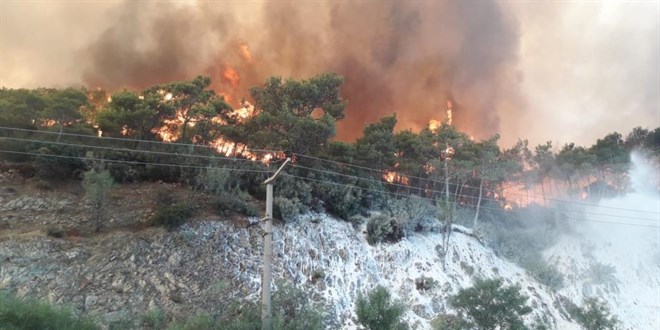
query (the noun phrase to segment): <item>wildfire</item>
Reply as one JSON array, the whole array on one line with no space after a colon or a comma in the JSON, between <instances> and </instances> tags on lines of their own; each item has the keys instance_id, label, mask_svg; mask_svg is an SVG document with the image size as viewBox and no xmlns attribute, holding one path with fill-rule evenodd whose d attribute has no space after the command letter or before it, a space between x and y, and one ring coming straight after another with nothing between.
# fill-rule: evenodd
<instances>
[{"instance_id":1,"label":"wildfire","mask_svg":"<svg viewBox=\"0 0 660 330\"><path fill-rule=\"evenodd\" d=\"M249 50L249 48L247 44L245 43L241 43L239 46L239 52L241 56L246 62L251 64L252 62L252 56Z\"/></svg>"},{"instance_id":2,"label":"wildfire","mask_svg":"<svg viewBox=\"0 0 660 330\"><path fill-rule=\"evenodd\" d=\"M409 183L409 179L407 176L401 175L394 171L386 171L383 176L383 179L390 183L400 183L406 185L410 184Z\"/></svg>"},{"instance_id":3,"label":"wildfire","mask_svg":"<svg viewBox=\"0 0 660 330\"><path fill-rule=\"evenodd\" d=\"M447 102L447 123L448 125L452 125L452 103L449 99Z\"/></svg>"},{"instance_id":4,"label":"wildfire","mask_svg":"<svg viewBox=\"0 0 660 330\"><path fill-rule=\"evenodd\" d=\"M232 88L237 88L240 81L240 76L237 71L232 68L229 66L225 66L225 68L222 74L222 80L230 84Z\"/></svg>"},{"instance_id":5,"label":"wildfire","mask_svg":"<svg viewBox=\"0 0 660 330\"><path fill-rule=\"evenodd\" d=\"M241 103L242 107L240 108L234 109L230 114L230 116L236 118L240 121L253 117L255 113L255 107L249 102L245 100L244 99Z\"/></svg>"},{"instance_id":6,"label":"wildfire","mask_svg":"<svg viewBox=\"0 0 660 330\"><path fill-rule=\"evenodd\" d=\"M437 120L432 119L429 123L429 128L431 131L435 131L436 130L441 126L441 122Z\"/></svg>"},{"instance_id":7,"label":"wildfire","mask_svg":"<svg viewBox=\"0 0 660 330\"><path fill-rule=\"evenodd\" d=\"M431 119L428 126L430 131L435 131L441 127L442 123L440 120ZM447 108L446 112L447 114L447 118L446 122L448 125L452 125L452 102L448 100L447 103Z\"/></svg>"}]
</instances>

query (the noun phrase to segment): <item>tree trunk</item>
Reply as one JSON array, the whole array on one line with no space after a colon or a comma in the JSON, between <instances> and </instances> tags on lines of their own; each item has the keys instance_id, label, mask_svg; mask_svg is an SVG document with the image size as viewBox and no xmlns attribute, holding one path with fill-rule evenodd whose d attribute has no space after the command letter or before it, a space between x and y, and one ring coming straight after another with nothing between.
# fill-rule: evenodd
<instances>
[{"instance_id":1,"label":"tree trunk","mask_svg":"<svg viewBox=\"0 0 660 330\"><path fill-rule=\"evenodd\" d=\"M483 188L483 184L484 180L482 177L480 181L479 194L478 201L474 219L473 224L473 229L476 228L476 227L478 220L480 208L480 204L482 199Z\"/></svg>"}]
</instances>

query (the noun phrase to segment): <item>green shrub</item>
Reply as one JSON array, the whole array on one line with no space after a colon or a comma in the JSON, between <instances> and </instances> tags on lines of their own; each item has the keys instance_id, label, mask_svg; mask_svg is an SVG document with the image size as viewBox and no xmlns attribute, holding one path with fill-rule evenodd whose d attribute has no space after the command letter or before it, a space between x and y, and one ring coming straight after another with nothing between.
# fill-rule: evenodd
<instances>
[{"instance_id":1,"label":"green shrub","mask_svg":"<svg viewBox=\"0 0 660 330\"><path fill-rule=\"evenodd\" d=\"M439 209L426 200L418 196L412 196L398 199L390 199L387 204L386 209L389 215L397 222L404 232L404 234L414 232L422 232L429 231L433 226L437 224L437 218L439 215Z\"/></svg>"},{"instance_id":2,"label":"green shrub","mask_svg":"<svg viewBox=\"0 0 660 330\"><path fill-rule=\"evenodd\" d=\"M215 198L215 207L219 215L227 216L233 213L243 214L247 216L257 216L259 213L257 209L238 195L231 193L223 193Z\"/></svg>"},{"instance_id":3,"label":"green shrub","mask_svg":"<svg viewBox=\"0 0 660 330\"><path fill-rule=\"evenodd\" d=\"M530 275L540 283L546 285L554 290L558 290L562 288L564 284L564 279L562 274L557 270L556 266L553 265L544 260L542 256L537 259L530 260L526 260L521 264L527 271Z\"/></svg>"},{"instance_id":4,"label":"green shrub","mask_svg":"<svg viewBox=\"0 0 660 330\"><path fill-rule=\"evenodd\" d=\"M483 221L479 228L479 233L498 256L508 259L525 269L536 280L556 290L563 286L563 277L556 267L545 261L542 252L553 244L562 229L556 225L556 220L550 210L533 208L535 210L524 210L519 214L514 212L497 214L498 218L490 223Z\"/></svg>"},{"instance_id":5,"label":"green shrub","mask_svg":"<svg viewBox=\"0 0 660 330\"><path fill-rule=\"evenodd\" d=\"M588 273L588 276L591 283L610 286L615 287L618 281L614 275L616 272L616 267L611 265L607 265L597 262L593 262L590 266Z\"/></svg>"},{"instance_id":6,"label":"green shrub","mask_svg":"<svg viewBox=\"0 0 660 330\"><path fill-rule=\"evenodd\" d=\"M365 209L362 198L363 196L362 190L356 187L348 185L341 185L324 182L314 184L314 195L320 198L326 211L342 219L347 220L354 216L362 213ZM328 182L335 182L337 178L333 178Z\"/></svg>"},{"instance_id":7,"label":"green shrub","mask_svg":"<svg viewBox=\"0 0 660 330\"><path fill-rule=\"evenodd\" d=\"M146 329L151 329L155 330L164 329L167 322L166 316L164 312L160 309L152 309L142 316L142 326Z\"/></svg>"},{"instance_id":8,"label":"green shrub","mask_svg":"<svg viewBox=\"0 0 660 330\"><path fill-rule=\"evenodd\" d=\"M91 218L97 232L101 229L103 223L107 216L109 200L108 199L108 194L114 183L114 181L109 171L105 170L90 169L83 174L83 187L84 185L86 195L90 203L91 211Z\"/></svg>"},{"instance_id":9,"label":"green shrub","mask_svg":"<svg viewBox=\"0 0 660 330\"><path fill-rule=\"evenodd\" d=\"M208 168L201 171L196 178L196 186L201 190L207 193L215 195L220 195L225 193L230 190L231 176L230 170L222 168L215 168Z\"/></svg>"},{"instance_id":10,"label":"green shrub","mask_svg":"<svg viewBox=\"0 0 660 330\"><path fill-rule=\"evenodd\" d=\"M426 291L435 289L438 285L438 283L435 279L431 277L422 276L416 279L415 278L416 289L422 291Z\"/></svg>"},{"instance_id":11,"label":"green shrub","mask_svg":"<svg viewBox=\"0 0 660 330\"><path fill-rule=\"evenodd\" d=\"M91 319L75 317L69 310L59 307L52 306L46 303L31 299L20 299L12 295L4 293L0 293L0 328L9 330L30 329L50 330L69 329L74 330L99 329Z\"/></svg>"},{"instance_id":12,"label":"green shrub","mask_svg":"<svg viewBox=\"0 0 660 330\"><path fill-rule=\"evenodd\" d=\"M520 293L520 287L516 285L514 286L503 286L503 280L499 278L495 279L476 279L473 287L461 289L456 295L450 297L448 301L450 305L458 311L458 316L467 320L471 323L471 327L482 329L522 329L525 327L521 316L531 313L532 309L525 305L528 297Z\"/></svg>"},{"instance_id":13,"label":"green shrub","mask_svg":"<svg viewBox=\"0 0 660 330\"><path fill-rule=\"evenodd\" d=\"M324 329L323 325L324 319L322 313L311 304L308 295L302 290L287 284L279 284L278 290L273 293L272 300L272 329L277 330L319 330ZM243 306L235 304L226 309L220 320L222 326L219 328L230 330L256 330L261 329L261 322L260 305L255 303L249 303Z\"/></svg>"},{"instance_id":14,"label":"green shrub","mask_svg":"<svg viewBox=\"0 0 660 330\"><path fill-rule=\"evenodd\" d=\"M369 244L376 244L384 240L385 236L391 234L392 230L392 219L385 215L377 215L370 218L367 224L367 240Z\"/></svg>"},{"instance_id":15,"label":"green shrub","mask_svg":"<svg viewBox=\"0 0 660 330\"><path fill-rule=\"evenodd\" d=\"M440 314L432 320L431 326L433 330L467 330L471 329L469 322L462 318L458 316L450 314Z\"/></svg>"},{"instance_id":16,"label":"green shrub","mask_svg":"<svg viewBox=\"0 0 660 330\"><path fill-rule=\"evenodd\" d=\"M470 265L464 261L461 261L460 264L461 269L462 269L469 275L473 275L475 270L473 266Z\"/></svg>"},{"instance_id":17,"label":"green shrub","mask_svg":"<svg viewBox=\"0 0 660 330\"><path fill-rule=\"evenodd\" d=\"M368 330L388 330L409 329L408 325L401 319L405 311L403 305L398 302L391 301L391 297L389 291L382 286L378 286L365 297L361 293L358 297L356 303L356 312L358 323Z\"/></svg>"},{"instance_id":18,"label":"green shrub","mask_svg":"<svg viewBox=\"0 0 660 330\"><path fill-rule=\"evenodd\" d=\"M64 229L60 226L48 226L46 234L49 236L57 238L61 238L65 237L65 233Z\"/></svg>"},{"instance_id":19,"label":"green shrub","mask_svg":"<svg viewBox=\"0 0 660 330\"><path fill-rule=\"evenodd\" d=\"M172 330L207 330L217 329L218 325L211 316L200 314L181 321L176 322L170 325L167 329Z\"/></svg>"},{"instance_id":20,"label":"green shrub","mask_svg":"<svg viewBox=\"0 0 660 330\"><path fill-rule=\"evenodd\" d=\"M605 302L601 301L593 297L585 299L582 307L577 307L569 308L569 313L585 330L612 330L620 328L620 322L616 316L612 315L609 308Z\"/></svg>"},{"instance_id":21,"label":"green shrub","mask_svg":"<svg viewBox=\"0 0 660 330\"><path fill-rule=\"evenodd\" d=\"M171 205L165 205L159 204L152 220L154 226L162 226L168 229L173 229L178 227L183 224L192 216L193 212L193 208L189 205L185 203L176 203Z\"/></svg>"},{"instance_id":22,"label":"green shrub","mask_svg":"<svg viewBox=\"0 0 660 330\"><path fill-rule=\"evenodd\" d=\"M281 197L275 197L273 201L273 216L280 219L285 223L293 221L297 216L303 213L308 211L308 208L300 202L297 198L289 199Z\"/></svg>"},{"instance_id":23,"label":"green shrub","mask_svg":"<svg viewBox=\"0 0 660 330\"><path fill-rule=\"evenodd\" d=\"M35 157L35 162L36 176L41 179L62 179L78 177L85 167L85 163L82 159L86 153L82 147L73 147L54 145L42 146L30 151L41 155Z\"/></svg>"}]
</instances>

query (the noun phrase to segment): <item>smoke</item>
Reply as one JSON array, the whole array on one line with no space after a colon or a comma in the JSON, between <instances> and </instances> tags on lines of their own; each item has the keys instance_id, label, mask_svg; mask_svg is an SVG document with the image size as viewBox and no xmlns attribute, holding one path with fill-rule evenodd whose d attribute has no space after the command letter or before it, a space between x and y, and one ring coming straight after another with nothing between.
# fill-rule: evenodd
<instances>
[{"instance_id":1,"label":"smoke","mask_svg":"<svg viewBox=\"0 0 660 330\"><path fill-rule=\"evenodd\" d=\"M418 129L426 126L429 120L444 118L446 100L451 99L455 104L455 124L478 137L486 137L499 131L498 105L506 102L518 104L517 85L515 69L519 37L515 20L504 12L496 2L318 2L310 3L266 2L256 11L243 11L257 19L246 23L238 12L239 6L229 3L221 7L204 2L191 5L163 5L159 3L127 2L120 5L113 14L113 23L92 42L83 56L85 67L83 77L85 84L112 89L127 87L144 87L157 83L188 78L199 73L209 74L216 83L215 88L237 98L247 96L247 89L273 75L303 78L326 71L334 71L346 77L341 95L349 101L345 119L339 124L338 135L343 139L353 139L359 136L365 123L396 112L401 127ZM241 79L229 81L224 74L228 68L235 70ZM241 55L241 44L250 51L250 58Z\"/></svg>"},{"instance_id":2,"label":"smoke","mask_svg":"<svg viewBox=\"0 0 660 330\"><path fill-rule=\"evenodd\" d=\"M364 124L396 112L400 129L425 127L431 119L444 120L447 100L454 102L454 125L479 139L500 132L504 144L529 136L534 144L548 139L585 143L616 129L623 133L636 125L660 124L656 113L660 105L658 71L660 24L655 16L657 3L516 3L489 0L483 1L395 1L231 2L184 1L56 2L2 2L0 13L0 82L3 86L20 87L83 85L108 89L141 88L203 74L211 76L214 89L232 97L235 106L242 97L249 97L248 89L274 75L303 79L330 70L345 76L342 94L349 102L345 119L338 124L338 136L346 141L360 136Z\"/></svg>"}]
</instances>

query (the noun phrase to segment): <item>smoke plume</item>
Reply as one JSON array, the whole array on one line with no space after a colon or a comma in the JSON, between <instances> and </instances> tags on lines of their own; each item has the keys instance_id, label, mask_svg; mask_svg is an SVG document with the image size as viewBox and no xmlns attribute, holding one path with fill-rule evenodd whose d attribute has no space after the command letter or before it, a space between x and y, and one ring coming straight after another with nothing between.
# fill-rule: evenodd
<instances>
[{"instance_id":1,"label":"smoke plume","mask_svg":"<svg viewBox=\"0 0 660 330\"><path fill-rule=\"evenodd\" d=\"M198 73L209 74L215 82L214 88L231 96L233 101L248 96L247 89L273 75L304 78L326 71L334 71L346 77L341 95L349 101L345 119L338 126L338 136L343 139L353 139L361 135L363 124L396 112L400 127L418 129L427 125L429 119L444 119L447 99L455 103L455 125L478 137L486 137L499 131L498 104L511 103L518 105L516 65L519 36L515 20L507 15L496 2L315 2L311 3L267 2L250 10L231 3L221 6L204 2L191 5L164 5L160 3L126 2L115 10L113 23L89 46L84 55L84 83L111 89L126 87L143 87L172 80L187 79Z\"/></svg>"},{"instance_id":2,"label":"smoke plume","mask_svg":"<svg viewBox=\"0 0 660 330\"><path fill-rule=\"evenodd\" d=\"M454 125L479 139L501 132L503 144L512 144L518 137L529 138L533 144L552 139L556 146L568 141L586 145L614 130L625 134L634 126L660 127L660 22L658 2L517 2L492 0L478 1L225 1L0 1L0 85L8 87L59 87L74 86L101 87L111 91L123 88L141 88L170 81L188 79L200 74L212 76L213 88L229 97L235 107L249 88L272 76L301 79L332 70L346 77L341 94L349 101L345 119L338 124L338 136L346 141L360 136L364 124L396 112L400 129L425 127L430 119L445 120L447 99L453 102Z\"/></svg>"}]
</instances>

